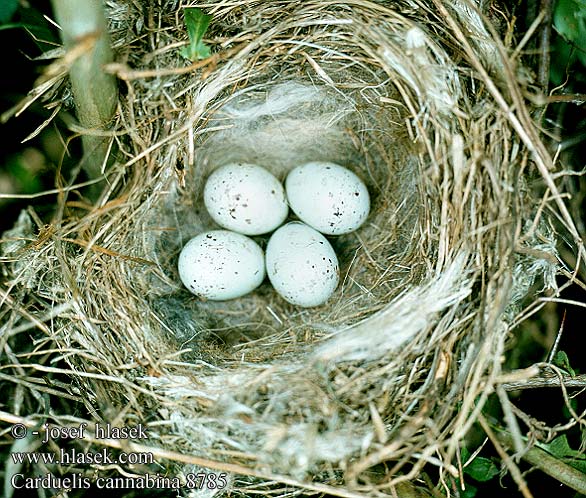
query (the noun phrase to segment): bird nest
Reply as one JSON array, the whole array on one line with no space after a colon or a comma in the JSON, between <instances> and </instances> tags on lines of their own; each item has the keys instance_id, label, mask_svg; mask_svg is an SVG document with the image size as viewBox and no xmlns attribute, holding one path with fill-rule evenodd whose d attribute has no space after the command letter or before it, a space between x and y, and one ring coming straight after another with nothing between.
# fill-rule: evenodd
<instances>
[{"instance_id":1,"label":"bird nest","mask_svg":"<svg viewBox=\"0 0 586 498\"><path fill-rule=\"evenodd\" d=\"M544 207L572 226L552 179L553 165L532 121L506 50L492 26L474 4L445 1L212 1L199 6L213 17L205 39L214 55L197 63L186 62L177 52L187 39L180 2L170 0L160 7L148 2L110 0L106 5L117 63L106 68L120 79L121 96L115 125L108 135L116 154L97 204L86 203L75 185L62 188L54 217L44 227L31 210L23 211L14 229L4 234L2 248L6 284L2 344L12 357L1 381L21 394L6 402L13 419L73 426L81 422L146 427L148 440L100 439L90 430L84 441L154 455L156 462L97 469L98 475L178 477L184 486L188 475L202 471L225 475L224 491L355 496L368 492L390 493L417 478L424 465L435 469L448 487L461 473L457 460L463 440L500 378L505 343L523 305L535 297L536 289L554 288L557 269L555 241ZM213 168L234 161L261 164L282 180L290 168L307 161L333 161L355 171L369 187L373 207L366 223L355 232L330 239L340 260L341 284L324 306L303 309L287 303L266 283L246 297L224 302L207 302L192 296L180 283L176 263L183 244L197 233L215 227L202 205L203 182ZM543 201L533 186L544 183L553 194ZM68 100L63 87L51 97ZM51 472L72 472L62 465Z\"/></svg>"}]
</instances>

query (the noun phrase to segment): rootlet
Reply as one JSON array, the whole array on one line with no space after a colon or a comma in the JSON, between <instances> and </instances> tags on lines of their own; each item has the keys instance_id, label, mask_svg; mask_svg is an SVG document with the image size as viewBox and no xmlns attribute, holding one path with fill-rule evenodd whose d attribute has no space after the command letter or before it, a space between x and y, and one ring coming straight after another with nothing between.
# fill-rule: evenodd
<instances>
[{"instance_id":1,"label":"rootlet","mask_svg":"<svg viewBox=\"0 0 586 498\"><path fill-rule=\"evenodd\" d=\"M144 426L141 424L129 427L121 427L113 426L109 423L106 424L94 423L93 437L96 439L148 439L148 435ZM46 444L49 440L66 439L83 439L85 436L85 432L88 428L88 424L83 423L75 427L67 427L53 426L46 423L44 425L45 431L44 438L42 442Z\"/></svg>"}]
</instances>

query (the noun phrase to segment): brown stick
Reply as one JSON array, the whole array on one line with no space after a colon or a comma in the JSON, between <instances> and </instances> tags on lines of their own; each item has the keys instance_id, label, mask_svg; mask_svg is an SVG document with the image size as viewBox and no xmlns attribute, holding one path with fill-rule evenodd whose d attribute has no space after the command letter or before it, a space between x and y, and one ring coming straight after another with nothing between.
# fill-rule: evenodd
<instances>
[{"instance_id":1,"label":"brown stick","mask_svg":"<svg viewBox=\"0 0 586 498\"><path fill-rule=\"evenodd\" d=\"M524 498L534 498L528 487L518 467L499 442L499 438L495 434L484 417L480 414L478 418L478 421L484 431L493 444L497 452L509 470L520 491ZM509 444L512 444L512 439L511 437Z\"/></svg>"},{"instance_id":2,"label":"brown stick","mask_svg":"<svg viewBox=\"0 0 586 498\"><path fill-rule=\"evenodd\" d=\"M562 383L567 388L586 388L586 374L573 376L565 375L561 378L557 376L545 377L536 377L519 381L503 383L502 387L507 391L530 389L549 387L561 387Z\"/></svg>"},{"instance_id":3,"label":"brown stick","mask_svg":"<svg viewBox=\"0 0 586 498\"><path fill-rule=\"evenodd\" d=\"M540 5L540 12L544 14L544 17L541 24L539 43L540 43L539 50L538 82L544 93L547 94L548 86L549 82L550 64L551 26L552 22L552 14L553 4L552 0L541 0Z\"/></svg>"}]
</instances>

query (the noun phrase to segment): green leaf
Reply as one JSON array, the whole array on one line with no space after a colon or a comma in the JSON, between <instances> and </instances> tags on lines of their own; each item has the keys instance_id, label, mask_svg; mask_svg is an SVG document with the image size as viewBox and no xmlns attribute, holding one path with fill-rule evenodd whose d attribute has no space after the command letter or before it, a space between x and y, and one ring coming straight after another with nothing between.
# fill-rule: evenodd
<instances>
[{"instance_id":1,"label":"green leaf","mask_svg":"<svg viewBox=\"0 0 586 498\"><path fill-rule=\"evenodd\" d=\"M17 22L0 24L0 31L11 29L23 29L27 31L41 52L46 52L60 45L59 37L52 27L39 11L31 7L32 8L24 8L19 11L20 22ZM0 5L0 14L2 9Z\"/></svg>"},{"instance_id":2,"label":"green leaf","mask_svg":"<svg viewBox=\"0 0 586 498\"><path fill-rule=\"evenodd\" d=\"M2 0L0 3L0 24L4 24L10 20L16 11L18 7L18 0Z\"/></svg>"},{"instance_id":3,"label":"green leaf","mask_svg":"<svg viewBox=\"0 0 586 498\"><path fill-rule=\"evenodd\" d=\"M490 459L482 457L476 457L473 461L468 464L464 469L464 473L465 473L477 481L482 482L488 481L498 474L499 474L499 469Z\"/></svg>"},{"instance_id":4,"label":"green leaf","mask_svg":"<svg viewBox=\"0 0 586 498\"><path fill-rule=\"evenodd\" d=\"M573 46L577 56L582 63L586 65L586 0L558 0L554 10L553 19L553 23L556 30L567 42Z\"/></svg>"},{"instance_id":5,"label":"green leaf","mask_svg":"<svg viewBox=\"0 0 586 498\"><path fill-rule=\"evenodd\" d=\"M478 489L478 488L470 484L466 484L466 489L460 493L460 497L463 498L473 498L477 495Z\"/></svg>"},{"instance_id":6,"label":"green leaf","mask_svg":"<svg viewBox=\"0 0 586 498\"><path fill-rule=\"evenodd\" d=\"M38 176L36 173L30 171L30 168L22 160L22 156L16 156L9 159L5 166L7 173L15 179L18 185L20 192L24 194L29 194L41 191L42 185Z\"/></svg>"},{"instance_id":7,"label":"green leaf","mask_svg":"<svg viewBox=\"0 0 586 498\"><path fill-rule=\"evenodd\" d=\"M463 446L461 450L461 458L462 462L467 462L467 461L471 454L467 447L465 446Z\"/></svg>"},{"instance_id":8,"label":"green leaf","mask_svg":"<svg viewBox=\"0 0 586 498\"><path fill-rule=\"evenodd\" d=\"M470 484L466 483L465 485L465 489L463 490L462 491L460 479L456 477L456 484L458 488L460 498L473 498L477 495L478 489L478 488Z\"/></svg>"},{"instance_id":9,"label":"green leaf","mask_svg":"<svg viewBox=\"0 0 586 498\"><path fill-rule=\"evenodd\" d=\"M556 29L561 35L571 41L576 41L580 34L580 31L584 28L583 23L586 16L586 0L558 0L555 7L553 17L553 22Z\"/></svg>"},{"instance_id":10,"label":"green leaf","mask_svg":"<svg viewBox=\"0 0 586 498\"><path fill-rule=\"evenodd\" d=\"M210 48L203 43L202 39L213 16L205 14L198 8L185 8L184 11L185 24L188 32L189 40L189 45L181 49L180 53L189 60L194 61L206 58L210 56Z\"/></svg>"},{"instance_id":11,"label":"green leaf","mask_svg":"<svg viewBox=\"0 0 586 498\"><path fill-rule=\"evenodd\" d=\"M565 434L556 438L550 443L547 446L549 452L558 457L562 458L570 456L574 456L577 452L571 449L568 442Z\"/></svg>"},{"instance_id":12,"label":"green leaf","mask_svg":"<svg viewBox=\"0 0 586 498\"><path fill-rule=\"evenodd\" d=\"M559 36L556 35L552 43L552 55L550 71L550 78L554 86L562 85L567 78L568 73L576 60L575 50Z\"/></svg>"},{"instance_id":13,"label":"green leaf","mask_svg":"<svg viewBox=\"0 0 586 498\"><path fill-rule=\"evenodd\" d=\"M586 455L580 451L572 449L569 445L566 435L563 434L547 444L540 444L545 450L561 460L565 463L585 473L586 473Z\"/></svg>"},{"instance_id":14,"label":"green leaf","mask_svg":"<svg viewBox=\"0 0 586 498\"><path fill-rule=\"evenodd\" d=\"M564 351L558 351L553 359L553 364L557 366L562 369L566 370L570 375L575 376L576 374L570 365L569 359L567 355Z\"/></svg>"}]
</instances>

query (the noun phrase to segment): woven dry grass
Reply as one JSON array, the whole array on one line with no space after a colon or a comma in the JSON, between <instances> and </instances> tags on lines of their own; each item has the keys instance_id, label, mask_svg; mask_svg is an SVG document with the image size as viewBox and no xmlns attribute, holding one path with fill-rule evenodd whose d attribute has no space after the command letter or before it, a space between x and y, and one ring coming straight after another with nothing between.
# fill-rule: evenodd
<instances>
[{"instance_id":1,"label":"woven dry grass","mask_svg":"<svg viewBox=\"0 0 586 498\"><path fill-rule=\"evenodd\" d=\"M107 4L117 62L107 69L119 77L123 91L111 138L118 160L105 174L103 194L94 206L78 195L76 185L64 186L51 224L42 227L30 209L22 214L14 230L3 236L2 347L8 361L2 368L2 382L14 395L5 405L4 420L34 422L47 415L53 423L73 424L85 419L122 425L146 424L152 437L140 447L111 441L107 444L155 452L159 466L125 468L125 473L159 472L173 477L200 467L230 472L229 489L236 493L300 494L319 491L342 496L393 494L402 481L416 481L424 465L438 468L439 479L448 490L461 473L458 452L490 393L509 377L501 369L505 343L522 310L540 291L555 292L555 276L559 269L552 218L560 219L577 254L578 237L554 182L556 167L540 139L519 83L519 62L477 8L458 1L339 2L247 1L197 4L214 16L206 38L215 55L189 66L176 52L186 40L179 1L161 5L119 0ZM211 224L200 202L202 181L212 168L233 159L260 162L281 177L300 160L334 160L355 170L366 180L373 197L373 213L360 231L334 240L344 280L327 306L301 310L282 301L267 284L246 298L220 303L200 302L181 287L175 266L182 243ZM46 412L44 394L62 401L58 410ZM57 89L66 73L58 71L49 88ZM62 89L50 98L68 98ZM116 476L120 467L101 471Z\"/></svg>"}]
</instances>

